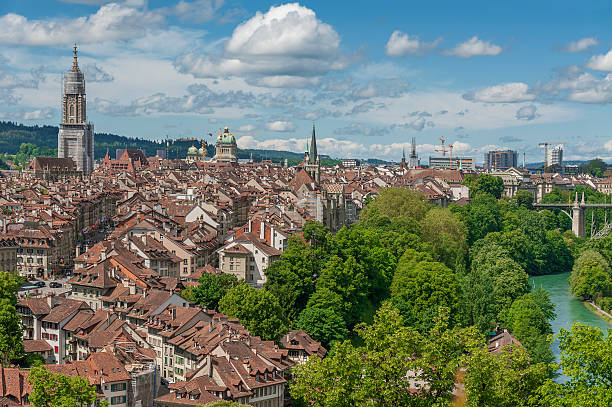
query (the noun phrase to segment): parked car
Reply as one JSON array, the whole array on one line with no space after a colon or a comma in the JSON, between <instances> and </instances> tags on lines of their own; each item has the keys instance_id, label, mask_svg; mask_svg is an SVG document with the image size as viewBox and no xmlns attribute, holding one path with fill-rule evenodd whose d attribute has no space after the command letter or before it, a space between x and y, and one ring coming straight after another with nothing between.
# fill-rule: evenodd
<instances>
[{"instance_id":1,"label":"parked car","mask_svg":"<svg viewBox=\"0 0 612 407\"><path fill-rule=\"evenodd\" d=\"M37 281L32 284L38 287L45 287L46 285L47 284L43 281Z\"/></svg>"},{"instance_id":2,"label":"parked car","mask_svg":"<svg viewBox=\"0 0 612 407\"><path fill-rule=\"evenodd\" d=\"M62 284L58 282L50 282L49 285L50 288L61 288L62 286Z\"/></svg>"}]
</instances>

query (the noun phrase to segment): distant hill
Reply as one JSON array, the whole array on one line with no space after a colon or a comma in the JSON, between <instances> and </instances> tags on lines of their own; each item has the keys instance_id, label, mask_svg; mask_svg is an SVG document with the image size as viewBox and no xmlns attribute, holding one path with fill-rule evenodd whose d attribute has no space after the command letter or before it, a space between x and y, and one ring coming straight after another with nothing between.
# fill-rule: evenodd
<instances>
[{"instance_id":1,"label":"distant hill","mask_svg":"<svg viewBox=\"0 0 612 407\"><path fill-rule=\"evenodd\" d=\"M57 126L28 126L12 122L0 121L0 154L18 155L22 144L32 144L26 151L30 152L35 151L33 155L50 156L57 156L57 136L59 130ZM193 145L200 147L199 143L194 141L186 141L170 140L168 147L162 142L104 133L95 133L94 140L94 158L102 158L107 152L114 158L116 149L141 149L149 156L155 156L158 150L167 150L168 158L185 158L189 147ZM299 163L303 158L303 154L285 151L248 149L239 149L237 158L248 159L252 155L254 161L269 160L276 162L283 162L286 158L290 164ZM340 162L322 155L321 160L323 165L334 165ZM214 144L207 146L207 153L210 158L215 152Z\"/></svg>"}]
</instances>

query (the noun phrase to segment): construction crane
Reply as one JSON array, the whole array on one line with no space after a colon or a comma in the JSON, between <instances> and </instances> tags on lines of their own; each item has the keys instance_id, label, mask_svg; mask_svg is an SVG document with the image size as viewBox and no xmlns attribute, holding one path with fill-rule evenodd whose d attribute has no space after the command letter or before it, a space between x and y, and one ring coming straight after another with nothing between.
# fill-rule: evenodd
<instances>
[{"instance_id":1,"label":"construction crane","mask_svg":"<svg viewBox=\"0 0 612 407\"><path fill-rule=\"evenodd\" d=\"M569 144L566 142L541 142L543 143L539 143L538 146L541 147L543 146L545 149L545 153L544 166L545 168L548 160L548 146L551 145L556 145L554 144L560 145Z\"/></svg>"},{"instance_id":2,"label":"construction crane","mask_svg":"<svg viewBox=\"0 0 612 407\"><path fill-rule=\"evenodd\" d=\"M434 151L441 152L443 157L444 157L447 151L447 149L445 143L446 140L442 137L438 137L441 142L441 147L437 148L434 148Z\"/></svg>"}]
</instances>

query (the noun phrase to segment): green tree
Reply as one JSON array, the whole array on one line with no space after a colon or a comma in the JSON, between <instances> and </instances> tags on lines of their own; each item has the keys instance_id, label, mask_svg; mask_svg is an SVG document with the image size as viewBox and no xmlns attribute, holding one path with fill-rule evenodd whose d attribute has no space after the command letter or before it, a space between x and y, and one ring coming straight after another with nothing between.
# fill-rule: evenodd
<instances>
[{"instance_id":1,"label":"green tree","mask_svg":"<svg viewBox=\"0 0 612 407\"><path fill-rule=\"evenodd\" d=\"M591 299L597 296L607 296L612 294L612 276L610 267L608 263L601 254L593 250L586 250L580 256L575 263L569 279L571 293L583 299Z\"/></svg>"},{"instance_id":2,"label":"green tree","mask_svg":"<svg viewBox=\"0 0 612 407\"><path fill-rule=\"evenodd\" d=\"M6 271L0 271L0 298L8 300L13 306L17 304L17 298L16 293L23 280L18 276L13 273Z\"/></svg>"},{"instance_id":3,"label":"green tree","mask_svg":"<svg viewBox=\"0 0 612 407\"><path fill-rule=\"evenodd\" d=\"M449 267L454 268L458 262L462 263L467 250L467 244L466 240L467 234L467 228L449 209L439 208L431 208L421 222L423 240L430 243L439 260Z\"/></svg>"},{"instance_id":4,"label":"green tree","mask_svg":"<svg viewBox=\"0 0 612 407\"><path fill-rule=\"evenodd\" d=\"M24 356L24 351L22 339L22 332L21 317L16 311L17 298L16 293L21 281L19 277L10 272L0 271L0 361L3 366L9 366L12 360L19 359Z\"/></svg>"},{"instance_id":5,"label":"green tree","mask_svg":"<svg viewBox=\"0 0 612 407\"><path fill-rule=\"evenodd\" d=\"M502 178L490 175L491 174L479 174L474 184L470 189L471 196L476 196L484 193L489 194L498 199L500 198L504 190L504 186Z\"/></svg>"},{"instance_id":6,"label":"green tree","mask_svg":"<svg viewBox=\"0 0 612 407\"><path fill-rule=\"evenodd\" d=\"M221 274L203 273L198 281L198 285L188 290L188 294L187 299L205 307L209 309L217 309L220 300L228 290L238 284L238 280L235 275L223 273Z\"/></svg>"},{"instance_id":7,"label":"green tree","mask_svg":"<svg viewBox=\"0 0 612 407\"><path fill-rule=\"evenodd\" d=\"M599 158L595 158L582 166L582 171L586 173L590 174L596 177L602 177L607 168L607 164L603 160Z\"/></svg>"},{"instance_id":8,"label":"green tree","mask_svg":"<svg viewBox=\"0 0 612 407\"><path fill-rule=\"evenodd\" d=\"M341 308L338 313L346 322L350 327L359 321L359 317L363 311L367 301L368 289L367 282L363 272L363 267L356 261L354 257L349 256L345 262L338 256L332 256L323 269L316 283L316 291L336 293L341 300ZM312 302L308 305L312 306Z\"/></svg>"},{"instance_id":9,"label":"green tree","mask_svg":"<svg viewBox=\"0 0 612 407\"><path fill-rule=\"evenodd\" d=\"M455 319L458 306L457 282L455 274L442 263L430 261L419 261L420 255L413 250L409 249L399 262L391 286L391 301L400 311L406 323L422 332L428 331L432 326L433 319L438 312L439 307L448 307L451 311L451 316Z\"/></svg>"},{"instance_id":10,"label":"green tree","mask_svg":"<svg viewBox=\"0 0 612 407\"><path fill-rule=\"evenodd\" d=\"M543 362L548 363L552 362L553 357L547 338L552 332L549 321L554 316L553 307L547 294L543 289L538 289L533 292L522 296L514 301L508 313L507 320L507 324L509 329L526 348L535 363Z\"/></svg>"},{"instance_id":11,"label":"green tree","mask_svg":"<svg viewBox=\"0 0 612 407\"><path fill-rule=\"evenodd\" d=\"M294 381L291 385L291 396L315 407L340 406L446 406L452 398L455 372L461 355L471 352L476 346L482 346L482 339L471 329L448 329L447 311L442 311L438 317L434 317L434 329L427 335L422 335L410 327L405 326L399 312L386 302L378 311L371 325L360 325L357 329L364 346L356 347L346 341L334 347L330 355L323 359L311 357L307 363L296 367L294 373Z\"/></svg>"},{"instance_id":12,"label":"green tree","mask_svg":"<svg viewBox=\"0 0 612 407\"><path fill-rule=\"evenodd\" d=\"M525 349L518 345L505 345L498 354L491 353L485 348L478 349L465 357L464 362L466 369L464 380L465 390L467 394L467 407L517 407L528 406L530 401L537 393L540 387L548 379L548 369L545 363L532 363Z\"/></svg>"},{"instance_id":13,"label":"green tree","mask_svg":"<svg viewBox=\"0 0 612 407\"><path fill-rule=\"evenodd\" d=\"M377 213L389 217L390 219L399 218L410 218L419 221L425 216L429 206L426 196L418 191L406 188L399 188L394 187L390 188L384 188L379 191L379 195L368 205L364 209L360 214L360 218L366 221L375 208Z\"/></svg>"},{"instance_id":14,"label":"green tree","mask_svg":"<svg viewBox=\"0 0 612 407\"><path fill-rule=\"evenodd\" d=\"M22 331L21 318L19 314L17 314L15 306L11 304L9 300L2 298L0 301L0 361L3 366L9 366L11 361L23 357L24 353L24 349L22 339Z\"/></svg>"},{"instance_id":15,"label":"green tree","mask_svg":"<svg viewBox=\"0 0 612 407\"><path fill-rule=\"evenodd\" d=\"M608 328L606 336L600 329L586 325L575 323L570 330L561 329L556 338L561 352L560 364L563 374L570 379L563 383L556 383L549 379L539 390L539 399L534 400L533 406L552 407L571 407L575 406L606 407L612 405L612 330Z\"/></svg>"},{"instance_id":16,"label":"green tree","mask_svg":"<svg viewBox=\"0 0 612 407\"><path fill-rule=\"evenodd\" d=\"M487 270L479 269L474 269L460 277L461 286L460 313L462 321L466 326L474 326L481 332L488 332L495 326L499 309L496 305L496 300L494 290L494 281Z\"/></svg>"},{"instance_id":17,"label":"green tree","mask_svg":"<svg viewBox=\"0 0 612 407\"><path fill-rule=\"evenodd\" d=\"M95 386L91 386L85 378L77 376L73 377L49 371L43 366L37 366L29 371L28 380L32 388L29 398L31 407L84 407L92 405L97 399ZM107 400L103 400L97 406L108 406Z\"/></svg>"},{"instance_id":18,"label":"green tree","mask_svg":"<svg viewBox=\"0 0 612 407\"><path fill-rule=\"evenodd\" d=\"M534 198L532 193L528 191L523 190L519 190L516 194L515 199L517 205L526 209L532 209Z\"/></svg>"},{"instance_id":19,"label":"green tree","mask_svg":"<svg viewBox=\"0 0 612 407\"><path fill-rule=\"evenodd\" d=\"M347 338L349 334L344 319L333 309L311 308L307 308L301 312L296 324L296 328L305 330L313 339L321 342L324 346L328 347L332 342L341 341Z\"/></svg>"},{"instance_id":20,"label":"green tree","mask_svg":"<svg viewBox=\"0 0 612 407\"><path fill-rule=\"evenodd\" d=\"M495 197L487 193L483 193L473 197L471 204L466 206L466 213L464 221L468 229L467 240L470 245L476 241L485 237L488 233L501 231L500 217L501 219L500 207Z\"/></svg>"},{"instance_id":21,"label":"green tree","mask_svg":"<svg viewBox=\"0 0 612 407\"><path fill-rule=\"evenodd\" d=\"M305 308L308 301L315 289L316 278L326 260L327 254L319 250L315 251L309 246L305 245L303 240L296 236L292 236L280 259L272 263L266 270L266 278L265 289L274 295L290 320L295 320L301 311Z\"/></svg>"},{"instance_id":22,"label":"green tree","mask_svg":"<svg viewBox=\"0 0 612 407\"><path fill-rule=\"evenodd\" d=\"M229 289L219 302L219 311L239 320L253 335L261 336L265 340L277 340L288 331L288 321L285 313L279 304L277 299L268 291L264 289L259 290L251 287L245 283L241 283Z\"/></svg>"}]
</instances>

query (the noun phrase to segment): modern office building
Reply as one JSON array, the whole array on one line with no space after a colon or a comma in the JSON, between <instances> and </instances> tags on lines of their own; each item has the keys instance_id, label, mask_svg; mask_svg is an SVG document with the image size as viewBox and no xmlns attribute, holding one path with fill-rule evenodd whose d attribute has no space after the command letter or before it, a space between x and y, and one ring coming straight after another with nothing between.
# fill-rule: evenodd
<instances>
[{"instance_id":1,"label":"modern office building","mask_svg":"<svg viewBox=\"0 0 612 407\"><path fill-rule=\"evenodd\" d=\"M450 156L435 157L429 156L429 168L438 169L471 170L475 170L475 163L473 157L452 157L452 162Z\"/></svg>"},{"instance_id":2,"label":"modern office building","mask_svg":"<svg viewBox=\"0 0 612 407\"><path fill-rule=\"evenodd\" d=\"M518 155L516 151L510 150L505 150L501 151L490 151L484 155L484 159L483 166L486 170L494 170L507 169L513 167L517 167L518 163Z\"/></svg>"}]
</instances>

